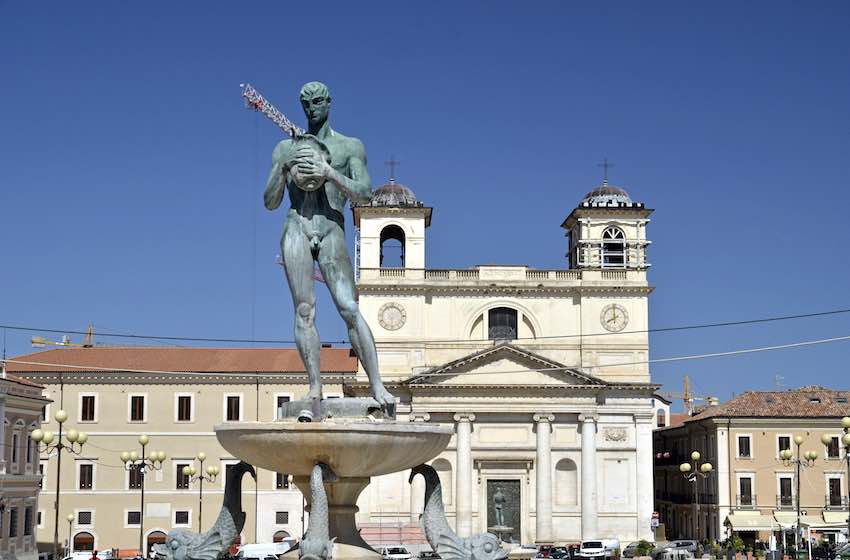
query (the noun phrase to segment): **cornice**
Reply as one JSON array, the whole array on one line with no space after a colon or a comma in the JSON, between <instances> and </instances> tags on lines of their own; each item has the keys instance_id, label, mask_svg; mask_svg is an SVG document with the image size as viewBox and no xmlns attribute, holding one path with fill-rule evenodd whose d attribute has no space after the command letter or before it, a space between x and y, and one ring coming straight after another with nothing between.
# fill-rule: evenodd
<instances>
[{"instance_id":1,"label":"cornice","mask_svg":"<svg viewBox=\"0 0 850 560\"><path fill-rule=\"evenodd\" d=\"M479 296L508 295L514 297L540 297L552 295L571 296L575 295L607 293L620 295L624 294L647 295L653 292L656 287L649 285L640 285L630 286L626 285L608 286L595 285L549 286L511 285L482 284L477 286L463 286L437 285L420 282L407 284L402 282L386 283L370 283L362 281L357 284L359 294L380 295L398 294L415 295L440 295L452 297L463 296Z\"/></svg>"}]
</instances>

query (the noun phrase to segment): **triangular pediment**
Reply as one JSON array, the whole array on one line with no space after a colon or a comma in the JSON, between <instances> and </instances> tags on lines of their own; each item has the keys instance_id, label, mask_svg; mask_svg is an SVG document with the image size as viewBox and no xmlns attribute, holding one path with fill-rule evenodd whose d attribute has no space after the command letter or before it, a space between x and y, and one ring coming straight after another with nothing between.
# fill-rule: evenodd
<instances>
[{"instance_id":1,"label":"triangular pediment","mask_svg":"<svg viewBox=\"0 0 850 560\"><path fill-rule=\"evenodd\" d=\"M509 386L606 386L605 382L595 377L509 343L505 343L463 357L415 376L409 381L409 385L437 385L450 386L454 385Z\"/></svg>"}]
</instances>

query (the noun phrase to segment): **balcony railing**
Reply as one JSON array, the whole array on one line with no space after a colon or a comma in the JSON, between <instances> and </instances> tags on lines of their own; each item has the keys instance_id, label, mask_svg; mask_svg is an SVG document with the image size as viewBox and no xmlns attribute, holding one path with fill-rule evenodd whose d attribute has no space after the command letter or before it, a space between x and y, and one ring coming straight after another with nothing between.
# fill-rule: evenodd
<instances>
[{"instance_id":1,"label":"balcony railing","mask_svg":"<svg viewBox=\"0 0 850 560\"><path fill-rule=\"evenodd\" d=\"M796 501L793 495L780 494L776 496L776 505L777 509L783 510L787 510L796 509Z\"/></svg>"},{"instance_id":2,"label":"balcony railing","mask_svg":"<svg viewBox=\"0 0 850 560\"><path fill-rule=\"evenodd\" d=\"M755 509L756 505L756 499L754 495L748 494L742 495L736 495L736 506L741 509Z\"/></svg>"},{"instance_id":3,"label":"balcony railing","mask_svg":"<svg viewBox=\"0 0 850 560\"><path fill-rule=\"evenodd\" d=\"M830 510L846 510L848 505L847 497L834 494L830 494L825 496L825 509Z\"/></svg>"}]
</instances>

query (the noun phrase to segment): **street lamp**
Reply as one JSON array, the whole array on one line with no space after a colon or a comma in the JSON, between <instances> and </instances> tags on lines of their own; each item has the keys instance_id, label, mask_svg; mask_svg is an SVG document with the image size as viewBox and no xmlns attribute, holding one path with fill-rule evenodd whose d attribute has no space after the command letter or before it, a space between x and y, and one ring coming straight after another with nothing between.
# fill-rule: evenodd
<instances>
[{"instance_id":1,"label":"street lamp","mask_svg":"<svg viewBox=\"0 0 850 560\"><path fill-rule=\"evenodd\" d=\"M67 549L69 557L73 551L72 536L73 530L72 525L75 518L74 513L70 513L65 517L69 524L68 543Z\"/></svg>"},{"instance_id":2,"label":"street lamp","mask_svg":"<svg viewBox=\"0 0 850 560\"><path fill-rule=\"evenodd\" d=\"M202 531L202 514L203 484L205 480L211 483L215 481L216 477L220 472L219 467L211 465L206 467L206 475L203 474L204 472L203 464L206 458L205 452L200 452L196 455L196 459L200 462L200 468L196 470L195 465L188 465L183 467L182 471L183 475L189 477L190 484L195 481L199 482L199 510L198 532ZM195 474L200 471L201 474Z\"/></svg>"},{"instance_id":3,"label":"street lamp","mask_svg":"<svg viewBox=\"0 0 850 560\"><path fill-rule=\"evenodd\" d=\"M140 516L139 545L140 555L145 556L146 554L143 543L144 528L144 502L145 480L145 471L161 470L163 462L167 456L164 451L152 451L149 458L146 455L146 448L150 438L145 434L138 436L138 441L141 446L141 454L135 451L129 452L125 451L120 454L124 467L128 472L137 471L140 482L141 495Z\"/></svg>"},{"instance_id":4,"label":"street lamp","mask_svg":"<svg viewBox=\"0 0 850 560\"><path fill-rule=\"evenodd\" d=\"M818 456L817 451L807 451L803 453L801 459L801 446L804 441L803 437L799 435L795 435L793 439L796 446L796 457L792 449L785 449L780 452L780 458L785 466L796 466L796 506L797 518L795 534L795 549L799 551L801 527L801 507L800 503L801 469L807 467L813 466Z\"/></svg>"},{"instance_id":5,"label":"street lamp","mask_svg":"<svg viewBox=\"0 0 850 560\"><path fill-rule=\"evenodd\" d=\"M67 413L62 409L55 411L54 418L59 425L58 435L51 431L46 431L39 429L33 430L30 437L35 442L40 453L44 453L48 459L55 453L57 459L56 468L56 485L54 507L54 557L58 558L60 553L59 548L59 513L60 493L61 459L63 450L80 456L84 444L88 438L87 434L72 428L68 430L64 437L67 443L63 442L63 425L68 419Z\"/></svg>"},{"instance_id":6,"label":"street lamp","mask_svg":"<svg viewBox=\"0 0 850 560\"><path fill-rule=\"evenodd\" d=\"M844 449L845 455L845 460L847 465L848 481L848 496L847 500L848 514L848 538L850 538L850 417L846 416L842 418L841 422L844 434L841 439L841 443ZM828 446L832 443L832 436L825 434L821 437L821 441Z\"/></svg>"},{"instance_id":7,"label":"street lamp","mask_svg":"<svg viewBox=\"0 0 850 560\"><path fill-rule=\"evenodd\" d=\"M684 462L679 465L679 469L686 481L693 484L694 508L693 516L694 522L694 538L699 539L699 509L698 486L698 480L707 478L713 470L713 466L709 461L698 465L702 455L697 451L691 452L691 463Z\"/></svg>"}]
</instances>

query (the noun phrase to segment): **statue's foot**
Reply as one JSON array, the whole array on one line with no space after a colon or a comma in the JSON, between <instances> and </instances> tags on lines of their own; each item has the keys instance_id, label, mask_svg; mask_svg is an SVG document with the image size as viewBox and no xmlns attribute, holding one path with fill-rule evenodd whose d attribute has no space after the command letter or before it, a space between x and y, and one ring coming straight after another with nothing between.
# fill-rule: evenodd
<instances>
[{"instance_id":1,"label":"statue's foot","mask_svg":"<svg viewBox=\"0 0 850 560\"><path fill-rule=\"evenodd\" d=\"M396 401L393 395L386 390L386 388L381 385L380 387L373 387L373 397L381 406L385 411L387 416L391 418L395 418L395 413Z\"/></svg>"},{"instance_id":2,"label":"statue's foot","mask_svg":"<svg viewBox=\"0 0 850 560\"><path fill-rule=\"evenodd\" d=\"M315 389L311 388L309 391L306 397L307 400L321 400L322 398L322 392L320 387Z\"/></svg>"}]
</instances>

